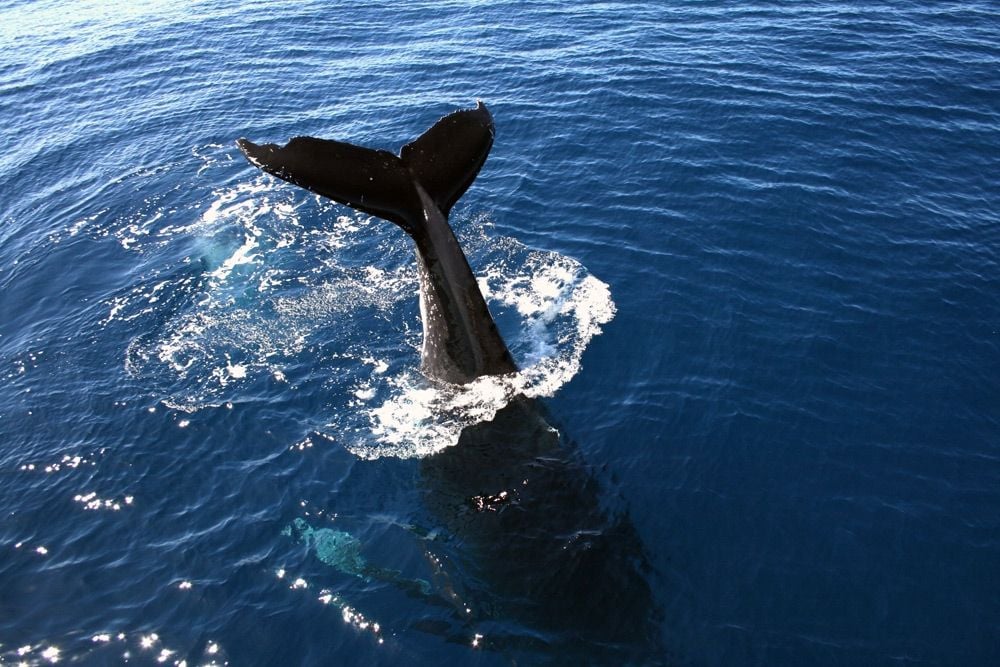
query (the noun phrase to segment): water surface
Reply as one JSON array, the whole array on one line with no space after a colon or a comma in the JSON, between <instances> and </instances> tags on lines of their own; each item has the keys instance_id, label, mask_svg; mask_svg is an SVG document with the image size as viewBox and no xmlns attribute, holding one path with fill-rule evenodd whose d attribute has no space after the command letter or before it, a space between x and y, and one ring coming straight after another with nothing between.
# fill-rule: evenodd
<instances>
[{"instance_id":1,"label":"water surface","mask_svg":"<svg viewBox=\"0 0 1000 667\"><path fill-rule=\"evenodd\" d=\"M592 481L608 530L626 524L625 552L647 562L656 639L598 659L645 664L996 664L1000 658L1000 412L1000 225L1000 23L993 3L638 3L129 3L5 2L0 5L0 459L0 653L4 662L304 664L560 664L573 656L542 620L509 617L502 588L479 588L472 547L448 539L447 522L428 508L426 460L505 402L504 388L484 386L455 398L430 391L417 372L420 328L411 245L398 230L263 176L241 158L233 140L281 141L305 133L395 150L447 112L485 100L498 126L493 154L451 218L524 374L521 388L540 396L575 469ZM460 623L428 554L443 559L449 580L499 596Z\"/></svg>"}]
</instances>

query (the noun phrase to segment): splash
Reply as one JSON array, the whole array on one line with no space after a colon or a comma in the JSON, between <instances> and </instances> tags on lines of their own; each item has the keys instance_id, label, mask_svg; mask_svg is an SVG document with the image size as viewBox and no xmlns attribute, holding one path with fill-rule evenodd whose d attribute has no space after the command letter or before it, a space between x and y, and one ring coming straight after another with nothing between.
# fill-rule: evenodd
<instances>
[{"instance_id":1,"label":"splash","mask_svg":"<svg viewBox=\"0 0 1000 667\"><path fill-rule=\"evenodd\" d=\"M200 214L188 223L178 219L148 235L152 245L171 238L194 249L173 270L152 275L126 293L109 298L104 327L122 323L147 332L134 338L128 346L124 367L134 377L150 382L161 394L165 405L188 412L219 406L238 396L242 387L269 377L277 384L287 384L287 366L301 365L301 355L327 331L352 339L361 335L350 324L360 313L388 310L417 286L400 261L394 266L366 266L339 262L333 253L350 241L354 245L371 245L373 221L337 215L327 228L304 228L297 209L302 201L270 199L266 189L255 183L216 192ZM332 207L320 203L321 216ZM136 252L147 250L139 243ZM376 239L387 230L377 230Z\"/></svg>"},{"instance_id":2,"label":"splash","mask_svg":"<svg viewBox=\"0 0 1000 667\"><path fill-rule=\"evenodd\" d=\"M484 376L464 386L432 385L416 372L381 378L374 375L365 384L368 395L386 395L380 404L369 406L374 401L361 401L373 438L356 440L345 444L353 453L362 458L426 456L456 443L464 427L489 420L515 396L550 397L580 371L582 356L589 343L614 316L615 310L608 285L593 277L576 261L556 254L528 250L507 239L506 248L522 249L526 256L522 258L509 254L487 265L480 287L493 309L509 315L511 310L517 314L518 332L508 338L514 357L522 359L523 368L517 373L503 376Z\"/></svg>"},{"instance_id":3,"label":"splash","mask_svg":"<svg viewBox=\"0 0 1000 667\"><path fill-rule=\"evenodd\" d=\"M225 405L248 390L273 392L276 398L301 384L303 374L322 377L323 409L307 427L363 458L424 456L454 444L464 427L490 419L516 395L551 396L579 372L584 349L616 312L609 288L575 260L556 253L530 249L512 238L490 236L486 217L455 221L472 265L479 268L481 289L522 370L514 375L481 378L463 387L434 385L419 374L420 327L412 243L391 224L361 215L337 215L343 210L324 200L274 188L262 180L214 192L189 219L165 219L155 210L142 225L142 234L133 234L131 219L116 233L126 247L140 253L175 243L192 250L171 270L162 270L139 281L128 292L108 298L105 326L124 325L143 332L131 341L124 360L127 371L156 390L166 406L188 412Z\"/></svg>"}]
</instances>

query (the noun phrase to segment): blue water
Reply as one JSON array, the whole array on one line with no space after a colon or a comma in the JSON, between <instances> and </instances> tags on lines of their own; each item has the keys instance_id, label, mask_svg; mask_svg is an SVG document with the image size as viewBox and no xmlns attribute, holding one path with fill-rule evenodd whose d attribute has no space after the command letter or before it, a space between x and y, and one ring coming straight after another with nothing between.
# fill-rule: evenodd
<instances>
[{"instance_id":1,"label":"blue water","mask_svg":"<svg viewBox=\"0 0 1000 667\"><path fill-rule=\"evenodd\" d=\"M0 662L112 664L561 664L573 662L698 665L999 664L1000 657L1000 20L995 3L607 3L505 2L315 3L7 2L0 10ZM537 373L531 383L568 451L597 486L597 503L635 538L625 552L645 563L654 636L605 652L585 639L567 644L545 619L519 618L502 582L479 581L472 551L431 510L422 462L496 409L447 411L417 374L420 334L411 244L400 231L263 175L242 159L235 138L280 142L304 133L396 150L442 115L485 100L498 127L493 153L451 217L516 358ZM464 612L444 602L454 587L492 601ZM527 535L496 535L500 550Z\"/></svg>"}]
</instances>

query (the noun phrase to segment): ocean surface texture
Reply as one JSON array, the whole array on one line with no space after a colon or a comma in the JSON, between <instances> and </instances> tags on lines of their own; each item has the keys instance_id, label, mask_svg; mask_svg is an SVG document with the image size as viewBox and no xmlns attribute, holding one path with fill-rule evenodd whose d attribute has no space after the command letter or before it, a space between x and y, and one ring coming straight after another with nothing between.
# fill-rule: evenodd
<instances>
[{"instance_id":1,"label":"ocean surface texture","mask_svg":"<svg viewBox=\"0 0 1000 667\"><path fill-rule=\"evenodd\" d=\"M1000 13L995 2L236 2L0 2L0 663L227 665L1000 665ZM396 151L444 114L485 101L497 124L493 154L450 218L522 372L461 389L433 386L419 372L421 328L412 242L399 229L267 176L244 160L234 140L281 143L306 134Z\"/></svg>"}]
</instances>

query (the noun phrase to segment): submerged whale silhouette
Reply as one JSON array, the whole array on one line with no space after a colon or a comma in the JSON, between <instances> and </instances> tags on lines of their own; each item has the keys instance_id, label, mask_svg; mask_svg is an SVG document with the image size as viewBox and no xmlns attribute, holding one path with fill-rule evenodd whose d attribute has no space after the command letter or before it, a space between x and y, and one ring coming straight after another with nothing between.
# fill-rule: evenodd
<instances>
[{"instance_id":1,"label":"submerged whale silhouette","mask_svg":"<svg viewBox=\"0 0 1000 667\"><path fill-rule=\"evenodd\" d=\"M441 632L452 637L463 630L498 650L538 649L555 651L561 661L574 652L582 661L656 663L655 606L647 577L649 565L641 543L625 512L609 510L596 476L548 422L537 402L518 396L487 422L464 428L457 444L420 461L426 506L447 531L459 578L440 572L435 583L455 609L456 630ZM490 112L480 102L475 109L457 111L442 118L419 138L403 147L399 155L323 139L297 136L282 147L237 141L248 160L268 173L359 210L394 222L415 240L420 279L420 299L423 324L422 371L431 379L460 385L483 375L514 373L518 370L491 316L471 268L446 218L451 208L476 177L493 143L494 129ZM334 562L353 564L352 574L365 571L351 550L348 560L335 554ZM323 544L358 546L348 538L338 535Z\"/></svg>"}]
</instances>

